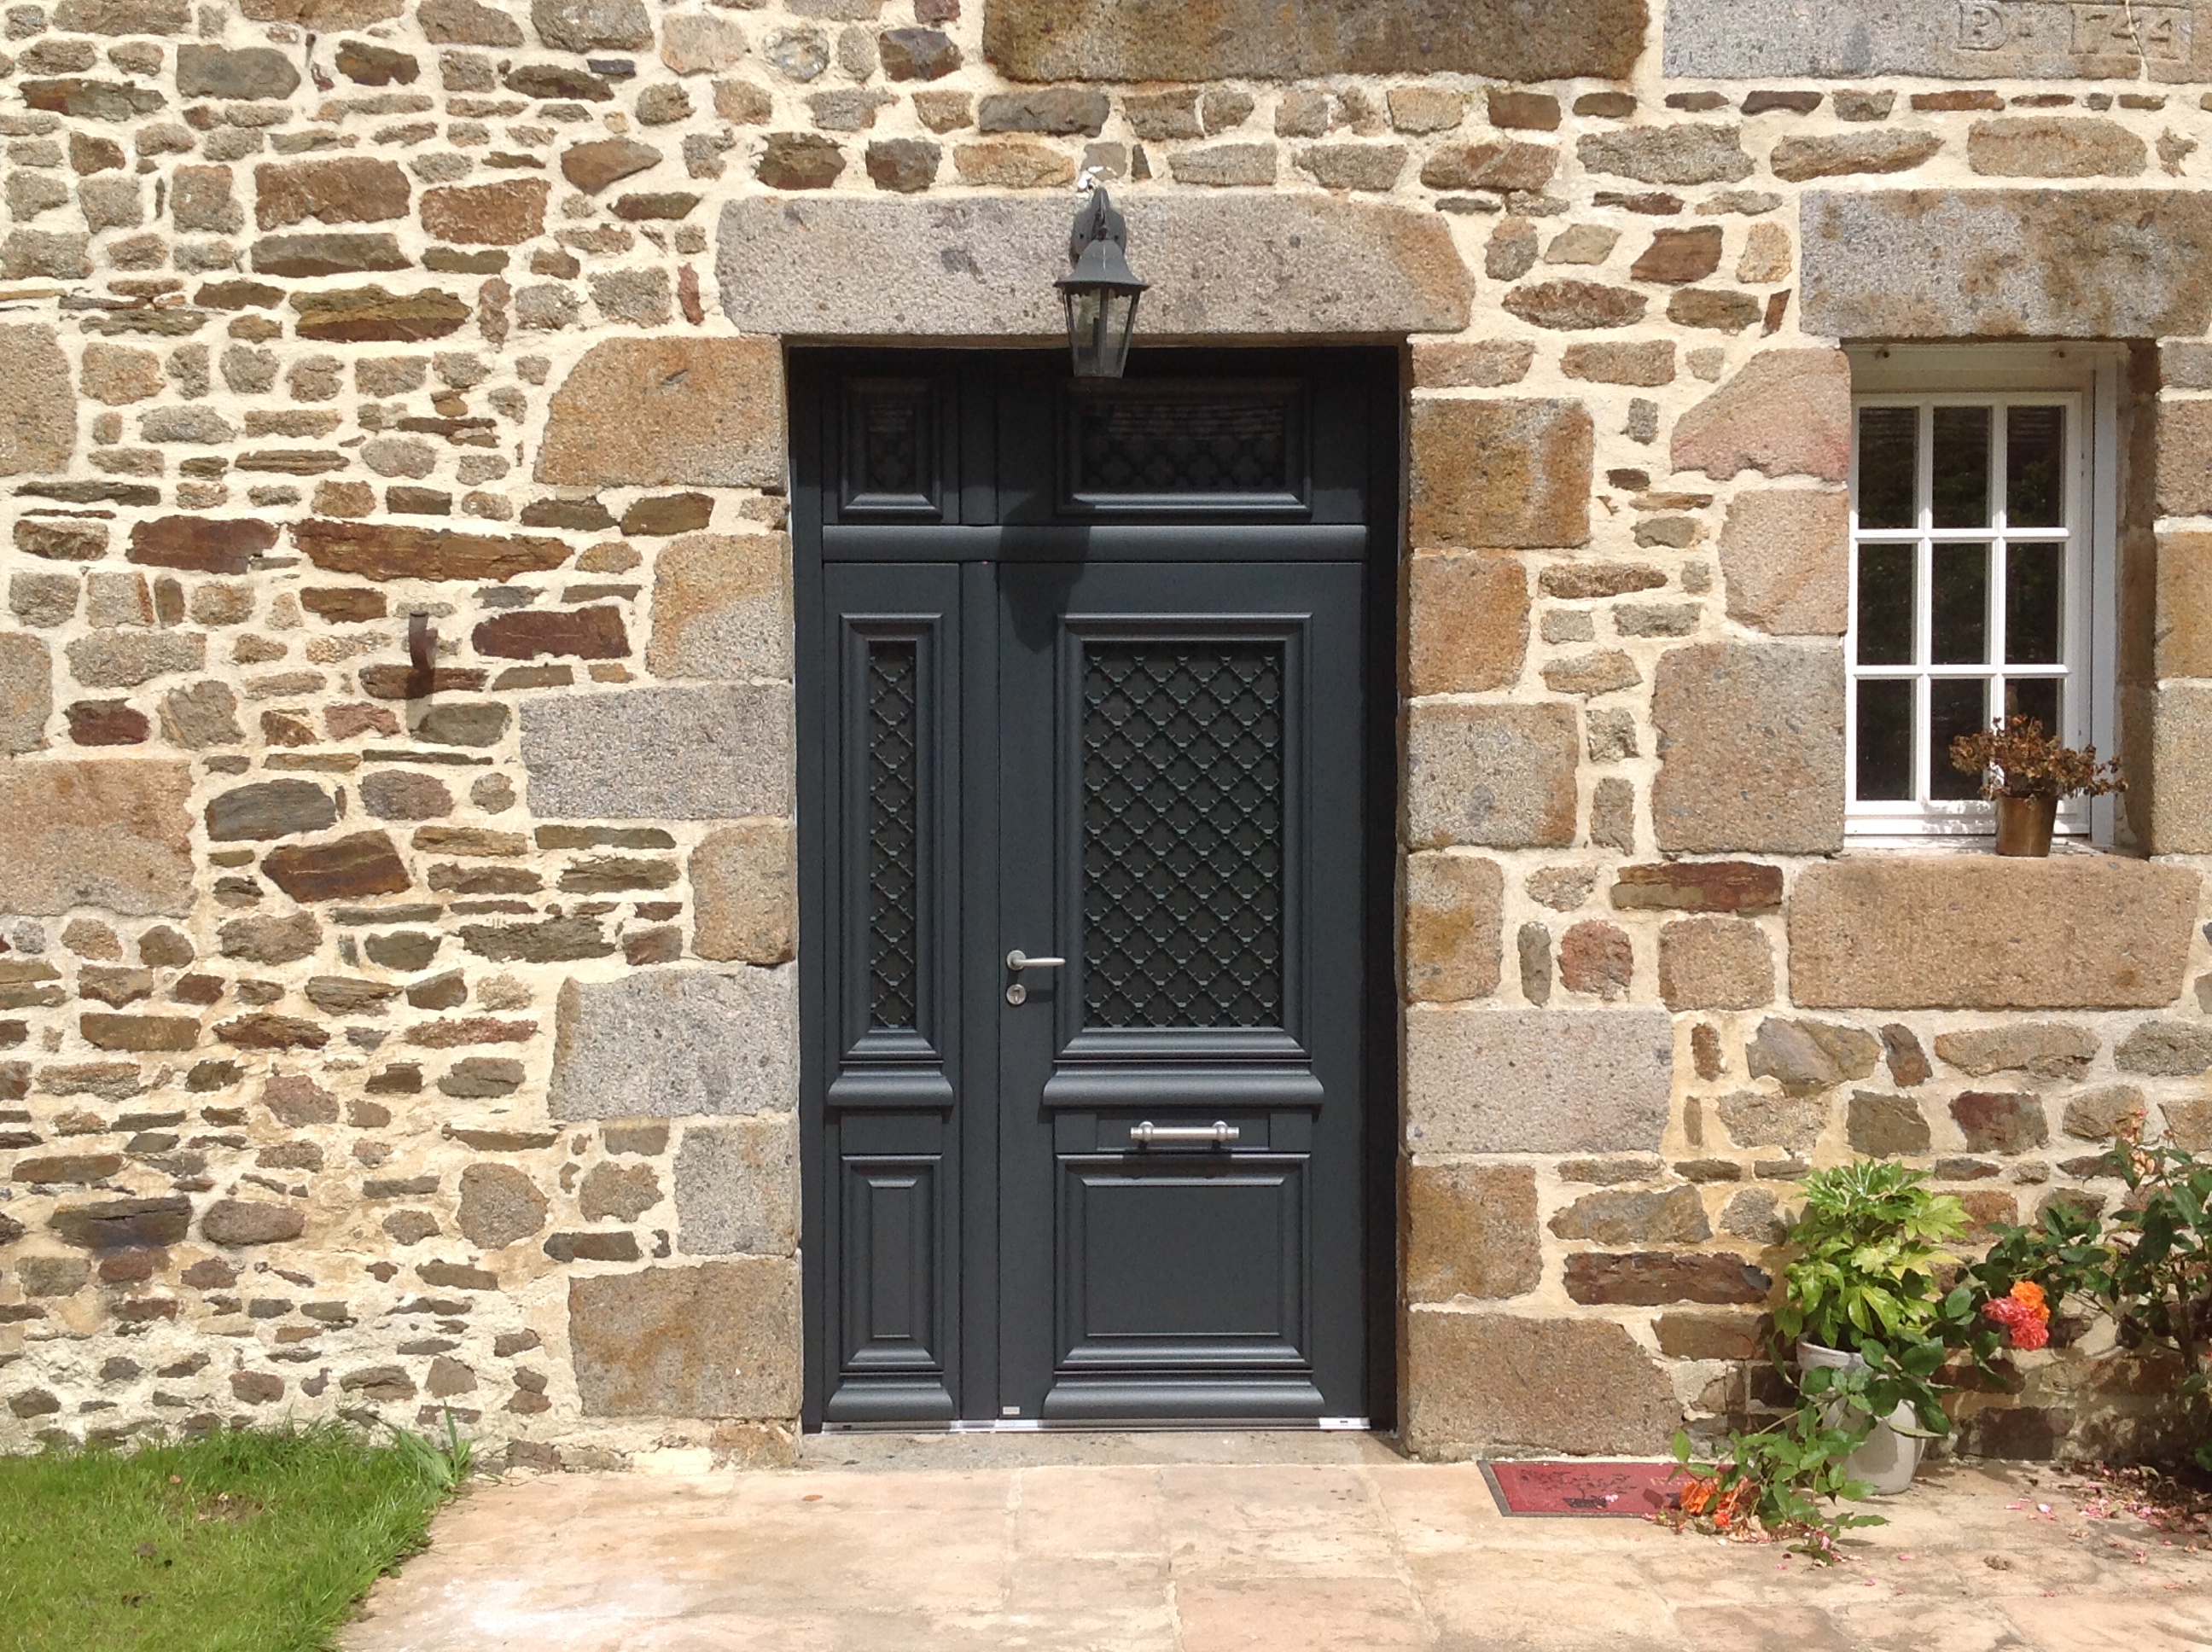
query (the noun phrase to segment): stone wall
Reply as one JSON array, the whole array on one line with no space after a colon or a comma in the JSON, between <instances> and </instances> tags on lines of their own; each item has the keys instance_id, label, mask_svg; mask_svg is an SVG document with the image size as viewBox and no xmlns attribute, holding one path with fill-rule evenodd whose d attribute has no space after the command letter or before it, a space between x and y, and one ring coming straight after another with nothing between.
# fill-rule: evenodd
<instances>
[{"instance_id":1,"label":"stone wall","mask_svg":"<svg viewBox=\"0 0 2212 1652\"><path fill-rule=\"evenodd\" d=\"M788 1449L799 1394L790 611L781 339L1048 339L1053 267L1079 167L1117 183L1156 338L1409 337L1403 1418L1418 1449L1641 1448L1753 1406L1775 1213L1801 1168L1861 1151L1928 1163L1986 1224L2112 1192L2087 1163L2131 1108L2176 1139L2212 1146L2212 966L2197 856L2212 853L2212 354L2195 12L2163 7L2140 46L2073 34L2087 8L2006 0L2001 42L1920 41L1929 8L1857 0L1842 41L1747 29L1711 1L1255 6L1224 0L795 0L704 7L626 0L28 0L0 16L0 377L6 600L0 649L0 1449L336 1412L406 1424L444 1405L526 1460L589 1463L669 1445L769 1460ZM1841 337L2103 337L2135 343L2122 578L2128 858L2075 856L2038 865L1839 853L1849 372ZM2019 1395L1972 1395L1968 1443L2007 1451L2114 1437L2087 1385L2142 1386L2094 1349L2038 1362Z\"/></svg>"}]
</instances>

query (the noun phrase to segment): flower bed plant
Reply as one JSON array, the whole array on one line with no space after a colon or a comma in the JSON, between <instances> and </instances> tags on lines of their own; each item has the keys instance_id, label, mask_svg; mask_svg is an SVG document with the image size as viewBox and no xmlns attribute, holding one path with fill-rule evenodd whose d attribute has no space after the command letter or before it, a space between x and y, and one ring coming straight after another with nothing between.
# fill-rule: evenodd
<instances>
[{"instance_id":1,"label":"flower bed plant","mask_svg":"<svg viewBox=\"0 0 2212 1652\"><path fill-rule=\"evenodd\" d=\"M1976 1272L1992 1300L1984 1313L2004 1324L2016 1347L2040 1347L2048 1332L2024 1326L2019 1310L2002 1307L2003 1301L2029 1300L2055 1309L2072 1298L2111 1317L2123 1350L2168 1353L2176 1376L2173 1399L2198 1467L2212 1473L2212 1156L2142 1139L2141 1114L2124 1124L2101 1168L2126 1184L2127 1195L2112 1212L2092 1214L2059 1201L2045 1207L2039 1224L2007 1230Z\"/></svg>"},{"instance_id":2,"label":"flower bed plant","mask_svg":"<svg viewBox=\"0 0 2212 1652\"><path fill-rule=\"evenodd\" d=\"M1676 1435L1674 1453L1688 1477L1676 1522L1718 1534L1785 1541L1798 1552L1823 1561L1838 1558L1837 1539L1851 1528L1885 1522L1877 1515L1842 1512L1840 1503L1866 1500L1872 1488L1850 1473L1850 1461L1883 1425L1918 1437L1940 1438L1950 1430L1936 1374L1957 1349L1984 1363L1997 1350L1998 1331L1976 1309L1979 1293L1970 1282L1944 1288L1943 1277L1959 1260L1946 1247L1966 1230L1966 1212L1955 1197L1930 1191L1925 1174L1889 1161L1859 1160L1807 1176L1804 1206L1786 1233L1792 1258L1783 1271L1783 1300L1776 1313L1776 1364L1796 1383L1797 1406L1765 1430L1731 1432L1727 1449L1710 1462L1698 1462L1686 1431ZM1801 1340L1860 1357L1849 1370L1818 1365L1794 1373L1786 1354ZM1915 1421L1897 1420L1905 1407Z\"/></svg>"},{"instance_id":3,"label":"flower bed plant","mask_svg":"<svg viewBox=\"0 0 2212 1652\"><path fill-rule=\"evenodd\" d=\"M1805 1209L1788 1230L1775 1361L1799 1338L1861 1355L1864 1369L1814 1368L1796 1374L1797 1405L1765 1430L1731 1432L1726 1449L1700 1461L1686 1432L1677 1432L1673 1449L1686 1479L1674 1526L1751 1540L1782 1541L1820 1561L1839 1559L1837 1540L1851 1528L1882 1523L1880 1516L1842 1509L1869 1494L1845 1466L1896 1406L1910 1406L1926 1438L1949 1433L1938 1372L1960 1354L1986 1372L2003 1351L2031 1352L2048 1346L2053 1311L2071 1300L2110 1316L2123 1349L2171 1354L2175 1405L2199 1469L2212 1473L2212 1156L2142 1140L2141 1115L2123 1127L2100 1169L2125 1183L2128 1194L2109 1215L2054 1201L2034 1226L2007 1228L1979 1263L1964 1264L1947 1249L1966 1230L1960 1202L1928 1189L1925 1175L1891 1162L1858 1161L1807 1177Z\"/></svg>"}]
</instances>

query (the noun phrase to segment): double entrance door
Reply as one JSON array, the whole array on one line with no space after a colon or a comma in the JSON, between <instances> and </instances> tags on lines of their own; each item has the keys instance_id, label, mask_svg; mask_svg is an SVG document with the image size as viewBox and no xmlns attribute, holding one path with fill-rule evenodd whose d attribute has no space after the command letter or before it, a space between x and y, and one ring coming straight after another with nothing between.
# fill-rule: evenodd
<instances>
[{"instance_id":1,"label":"double entrance door","mask_svg":"<svg viewBox=\"0 0 2212 1652\"><path fill-rule=\"evenodd\" d=\"M1358 352L1215 358L1158 353L1118 384L1072 383L1058 355L819 353L793 359L794 538L799 576L807 1415L810 1425L1313 1420L1370 1417L1386 1394L1390 1278L1388 1096L1388 970L1376 968L1377 915L1388 910L1389 831L1370 808L1389 744L1389 695L1372 682L1377 621L1389 634L1390 532L1395 432L1395 361Z\"/></svg>"}]
</instances>

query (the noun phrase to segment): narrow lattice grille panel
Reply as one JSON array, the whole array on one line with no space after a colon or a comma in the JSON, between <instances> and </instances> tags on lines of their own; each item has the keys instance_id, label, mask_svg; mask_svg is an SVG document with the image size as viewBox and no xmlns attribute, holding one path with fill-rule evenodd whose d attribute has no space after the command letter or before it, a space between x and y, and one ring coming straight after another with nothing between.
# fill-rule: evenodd
<instances>
[{"instance_id":1,"label":"narrow lattice grille panel","mask_svg":"<svg viewBox=\"0 0 2212 1652\"><path fill-rule=\"evenodd\" d=\"M921 484L921 410L917 400L879 396L867 398L862 404L860 421L863 446L860 453L860 491L871 494L906 494L916 492Z\"/></svg>"},{"instance_id":2,"label":"narrow lattice grille panel","mask_svg":"<svg viewBox=\"0 0 2212 1652\"><path fill-rule=\"evenodd\" d=\"M1291 470L1290 404L1279 399L1199 403L1183 399L1129 395L1082 398L1077 402L1076 491L1085 494L1279 494L1295 489L1297 483Z\"/></svg>"},{"instance_id":3,"label":"narrow lattice grille panel","mask_svg":"<svg viewBox=\"0 0 2212 1652\"><path fill-rule=\"evenodd\" d=\"M1105 642L1085 647L1084 689L1084 989L1086 1024L1102 1028L1279 1027L1284 1023L1284 767L1283 647L1279 642L1209 643Z\"/></svg>"},{"instance_id":4,"label":"narrow lattice grille panel","mask_svg":"<svg viewBox=\"0 0 2212 1652\"><path fill-rule=\"evenodd\" d=\"M919 963L920 832L919 759L919 672L917 644L908 641L873 642L867 650L866 732L866 834L869 901L868 936L871 1025L884 1029L912 1029L917 1025Z\"/></svg>"}]
</instances>

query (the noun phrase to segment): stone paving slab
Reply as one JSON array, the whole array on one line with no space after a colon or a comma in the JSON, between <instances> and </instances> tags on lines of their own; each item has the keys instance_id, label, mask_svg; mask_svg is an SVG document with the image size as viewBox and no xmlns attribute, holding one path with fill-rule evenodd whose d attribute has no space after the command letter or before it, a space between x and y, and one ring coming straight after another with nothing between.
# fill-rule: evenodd
<instances>
[{"instance_id":1,"label":"stone paving slab","mask_svg":"<svg viewBox=\"0 0 2212 1652\"><path fill-rule=\"evenodd\" d=\"M1363 1436L1109 1436L814 1442L798 1472L515 1477L480 1486L440 1517L431 1549L380 1584L343 1643L349 1652L972 1652L1014 1647L1047 1652L1280 1652L1413 1648L1444 1652L2202 1652L2212 1648L2212 1554L2177 1549L2136 1518L2087 1519L2053 1474L2021 1467L1937 1467L1905 1498L1881 1505L1893 1522L1852 1539L1850 1564L1821 1570L1771 1548L1729 1545L1628 1521L1502 1517L1475 1465L1413 1465Z\"/></svg>"}]
</instances>

